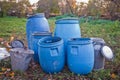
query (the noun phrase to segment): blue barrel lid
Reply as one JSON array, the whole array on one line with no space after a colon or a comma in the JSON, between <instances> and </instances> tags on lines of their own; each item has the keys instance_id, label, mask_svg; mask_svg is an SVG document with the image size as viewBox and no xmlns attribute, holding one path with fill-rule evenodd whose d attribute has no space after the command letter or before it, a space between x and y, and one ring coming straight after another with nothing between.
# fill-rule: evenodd
<instances>
[{"instance_id":1,"label":"blue barrel lid","mask_svg":"<svg viewBox=\"0 0 120 80\"><path fill-rule=\"evenodd\" d=\"M81 44L79 45L91 44L92 42L93 41L89 38L73 38L69 40L68 39L68 44L71 45L76 44L74 45L78 45Z\"/></svg>"},{"instance_id":2,"label":"blue barrel lid","mask_svg":"<svg viewBox=\"0 0 120 80\"><path fill-rule=\"evenodd\" d=\"M39 46L46 47L57 46L63 44L63 39L62 39L59 37L54 37L50 36L48 37L44 37L39 40L38 43Z\"/></svg>"},{"instance_id":3,"label":"blue barrel lid","mask_svg":"<svg viewBox=\"0 0 120 80\"><path fill-rule=\"evenodd\" d=\"M79 19L77 18L62 18L64 19L60 19L55 22L55 24L79 24Z\"/></svg>"},{"instance_id":4,"label":"blue barrel lid","mask_svg":"<svg viewBox=\"0 0 120 80\"><path fill-rule=\"evenodd\" d=\"M28 20L30 18L40 18L44 17L44 13L37 13L29 17L28 16Z\"/></svg>"}]
</instances>

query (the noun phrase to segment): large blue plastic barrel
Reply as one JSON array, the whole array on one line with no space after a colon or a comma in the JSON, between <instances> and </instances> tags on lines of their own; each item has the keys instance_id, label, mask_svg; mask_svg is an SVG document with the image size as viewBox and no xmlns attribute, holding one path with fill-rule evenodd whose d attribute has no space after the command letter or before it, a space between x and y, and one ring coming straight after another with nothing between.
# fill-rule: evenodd
<instances>
[{"instance_id":1,"label":"large blue plastic barrel","mask_svg":"<svg viewBox=\"0 0 120 80\"><path fill-rule=\"evenodd\" d=\"M50 32L36 32L32 34L31 42L32 40L31 44L31 48L34 52L34 61L39 62L38 49L38 43L39 39L44 38L42 37L52 36L52 33Z\"/></svg>"},{"instance_id":2,"label":"large blue plastic barrel","mask_svg":"<svg viewBox=\"0 0 120 80\"><path fill-rule=\"evenodd\" d=\"M28 44L28 48L32 49L30 47L30 46L31 42L30 44L31 38L31 34L34 32L39 32L48 31L49 32L50 31L48 22L44 15L44 13L38 13L34 15L29 17L28 18L26 25L26 32Z\"/></svg>"},{"instance_id":3,"label":"large blue plastic barrel","mask_svg":"<svg viewBox=\"0 0 120 80\"><path fill-rule=\"evenodd\" d=\"M61 37L64 41L65 51L66 49L67 40L71 38L80 38L81 37L81 33L79 24L79 20L76 18L64 18L66 19L61 19L56 21L56 25L54 33L54 37L55 36Z\"/></svg>"},{"instance_id":4,"label":"large blue plastic barrel","mask_svg":"<svg viewBox=\"0 0 120 80\"><path fill-rule=\"evenodd\" d=\"M67 53L67 63L69 68L71 72L78 74L82 74L80 75L84 74L87 74L91 72L93 68L94 64L94 50L93 45L91 39L87 38L72 38L74 39L70 39L68 42Z\"/></svg>"},{"instance_id":5,"label":"large blue plastic barrel","mask_svg":"<svg viewBox=\"0 0 120 80\"><path fill-rule=\"evenodd\" d=\"M55 73L59 72L63 69L65 61L63 60L65 60L64 51L63 40L61 38L57 37L47 37L40 39L38 43L39 47L38 48L39 61L42 69L43 69L44 72L49 73Z\"/></svg>"}]
</instances>

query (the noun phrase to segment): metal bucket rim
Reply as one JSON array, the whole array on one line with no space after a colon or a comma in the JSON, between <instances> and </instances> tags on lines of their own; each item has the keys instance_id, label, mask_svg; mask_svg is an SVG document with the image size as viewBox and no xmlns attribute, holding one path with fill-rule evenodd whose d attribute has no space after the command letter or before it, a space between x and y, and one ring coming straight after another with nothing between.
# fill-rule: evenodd
<instances>
[{"instance_id":1,"label":"metal bucket rim","mask_svg":"<svg viewBox=\"0 0 120 80\"><path fill-rule=\"evenodd\" d=\"M21 48L12 48L14 49L10 49L10 53L11 53L15 54L13 53L18 52L22 51L23 53L20 54L24 54L34 54L34 51L32 50ZM18 50L19 50L20 51L18 51ZM28 51L25 51L26 50ZM29 52L30 53L28 53L28 52Z\"/></svg>"}]
</instances>

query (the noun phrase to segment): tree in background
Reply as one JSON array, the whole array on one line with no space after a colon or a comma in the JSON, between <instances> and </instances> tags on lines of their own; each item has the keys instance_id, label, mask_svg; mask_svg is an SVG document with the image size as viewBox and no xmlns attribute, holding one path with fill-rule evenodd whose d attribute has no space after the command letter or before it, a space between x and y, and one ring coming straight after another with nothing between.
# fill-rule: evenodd
<instances>
[{"instance_id":1,"label":"tree in background","mask_svg":"<svg viewBox=\"0 0 120 80\"><path fill-rule=\"evenodd\" d=\"M12 7L14 4L14 2L1 1L0 2L1 6L0 6L3 12L3 13L7 14L7 12L11 7L12 9Z\"/></svg>"},{"instance_id":2,"label":"tree in background","mask_svg":"<svg viewBox=\"0 0 120 80\"><path fill-rule=\"evenodd\" d=\"M76 14L79 16L86 16L87 14L87 3L82 2L78 2L80 3L77 3L77 10Z\"/></svg>"},{"instance_id":3,"label":"tree in background","mask_svg":"<svg viewBox=\"0 0 120 80\"><path fill-rule=\"evenodd\" d=\"M37 4L38 4L38 8L37 11L39 12L43 12L47 14L49 16L50 13L60 14L58 13L65 14L76 14L77 12L78 6L77 8L76 0L39 0Z\"/></svg>"},{"instance_id":4,"label":"tree in background","mask_svg":"<svg viewBox=\"0 0 120 80\"><path fill-rule=\"evenodd\" d=\"M59 3L60 9L62 13L63 14L67 14L65 13L70 14L76 14L77 10L78 6L77 8L76 0L59 0Z\"/></svg>"},{"instance_id":5,"label":"tree in background","mask_svg":"<svg viewBox=\"0 0 120 80\"><path fill-rule=\"evenodd\" d=\"M5 1L0 1L1 6L0 4L0 6L5 15L16 16L18 16L19 17L24 15L26 10L26 7L30 5L29 0L21 0L17 2L15 1L17 0L7 0L9 1L3 0Z\"/></svg>"},{"instance_id":6,"label":"tree in background","mask_svg":"<svg viewBox=\"0 0 120 80\"><path fill-rule=\"evenodd\" d=\"M25 16L25 13L27 13L26 10L27 12L27 7L31 6L30 5L29 0L22 0L18 2L16 7L18 15L18 17L23 16Z\"/></svg>"},{"instance_id":7,"label":"tree in background","mask_svg":"<svg viewBox=\"0 0 120 80\"><path fill-rule=\"evenodd\" d=\"M106 9L106 10L109 14L112 20L116 20L116 19L120 20L120 0L105 0L105 3L107 3L106 6L107 4Z\"/></svg>"},{"instance_id":8,"label":"tree in background","mask_svg":"<svg viewBox=\"0 0 120 80\"><path fill-rule=\"evenodd\" d=\"M100 16L102 13L102 2L103 4L102 0L97 1L99 0L89 0L87 7L87 15L96 16Z\"/></svg>"},{"instance_id":9,"label":"tree in background","mask_svg":"<svg viewBox=\"0 0 120 80\"><path fill-rule=\"evenodd\" d=\"M2 3L0 1L0 17L3 17L3 12L2 7Z\"/></svg>"},{"instance_id":10,"label":"tree in background","mask_svg":"<svg viewBox=\"0 0 120 80\"><path fill-rule=\"evenodd\" d=\"M87 7L87 15L97 16L101 16L102 15L107 18L114 20L119 19L120 21L120 0L98 0L100 1L96 0L89 0Z\"/></svg>"},{"instance_id":11,"label":"tree in background","mask_svg":"<svg viewBox=\"0 0 120 80\"><path fill-rule=\"evenodd\" d=\"M57 13L55 14L59 13L59 11L58 0L39 0L37 4L37 8L38 6L37 11L38 12L44 12L46 15L46 17L49 17L50 13Z\"/></svg>"},{"instance_id":12,"label":"tree in background","mask_svg":"<svg viewBox=\"0 0 120 80\"><path fill-rule=\"evenodd\" d=\"M95 17L97 16L110 19L115 20L117 19L120 20L120 0L98 0L100 1L96 0L89 0L89 2L88 3L80 2L79 3L74 0L40 0L34 5L37 5L37 11L35 12L43 12L47 15L45 16L48 17L52 14L54 15L55 14L74 14L80 16L95 16ZM19 16L17 17L24 16L25 13L30 14L34 13L33 12L32 5L30 5L29 0L3 0L1 1L0 2L0 8L2 12L3 13L8 15Z\"/></svg>"}]
</instances>

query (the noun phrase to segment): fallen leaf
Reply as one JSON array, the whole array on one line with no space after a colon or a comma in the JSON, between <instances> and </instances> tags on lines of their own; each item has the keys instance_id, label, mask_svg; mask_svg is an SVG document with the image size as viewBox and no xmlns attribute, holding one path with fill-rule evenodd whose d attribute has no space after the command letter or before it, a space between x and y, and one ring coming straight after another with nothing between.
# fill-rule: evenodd
<instances>
[{"instance_id":1,"label":"fallen leaf","mask_svg":"<svg viewBox=\"0 0 120 80\"><path fill-rule=\"evenodd\" d=\"M6 77L9 77L9 72L6 72L4 73Z\"/></svg>"},{"instance_id":2,"label":"fallen leaf","mask_svg":"<svg viewBox=\"0 0 120 80\"><path fill-rule=\"evenodd\" d=\"M5 39L2 38L0 38L0 42L1 42Z\"/></svg>"},{"instance_id":3,"label":"fallen leaf","mask_svg":"<svg viewBox=\"0 0 120 80\"><path fill-rule=\"evenodd\" d=\"M10 42L14 40L14 37L12 35L10 38Z\"/></svg>"},{"instance_id":4,"label":"fallen leaf","mask_svg":"<svg viewBox=\"0 0 120 80\"><path fill-rule=\"evenodd\" d=\"M5 48L7 49L5 50L10 51L11 48L7 47Z\"/></svg>"},{"instance_id":5,"label":"fallen leaf","mask_svg":"<svg viewBox=\"0 0 120 80\"><path fill-rule=\"evenodd\" d=\"M111 75L111 78L115 79L116 77L116 76L113 72Z\"/></svg>"},{"instance_id":6,"label":"fallen leaf","mask_svg":"<svg viewBox=\"0 0 120 80\"><path fill-rule=\"evenodd\" d=\"M9 42L5 41L4 44L5 47L9 47L9 45L10 47Z\"/></svg>"},{"instance_id":7,"label":"fallen leaf","mask_svg":"<svg viewBox=\"0 0 120 80\"><path fill-rule=\"evenodd\" d=\"M5 74L2 72L0 72L0 75Z\"/></svg>"},{"instance_id":8,"label":"fallen leaf","mask_svg":"<svg viewBox=\"0 0 120 80\"><path fill-rule=\"evenodd\" d=\"M3 67L1 69L2 71L6 71L8 69Z\"/></svg>"},{"instance_id":9,"label":"fallen leaf","mask_svg":"<svg viewBox=\"0 0 120 80\"><path fill-rule=\"evenodd\" d=\"M12 71L9 75L12 77L16 76L15 75L14 71L13 73Z\"/></svg>"},{"instance_id":10,"label":"fallen leaf","mask_svg":"<svg viewBox=\"0 0 120 80\"><path fill-rule=\"evenodd\" d=\"M9 68L7 68L7 71L11 71L11 69Z\"/></svg>"}]
</instances>

